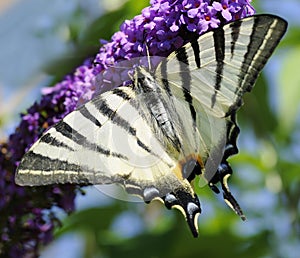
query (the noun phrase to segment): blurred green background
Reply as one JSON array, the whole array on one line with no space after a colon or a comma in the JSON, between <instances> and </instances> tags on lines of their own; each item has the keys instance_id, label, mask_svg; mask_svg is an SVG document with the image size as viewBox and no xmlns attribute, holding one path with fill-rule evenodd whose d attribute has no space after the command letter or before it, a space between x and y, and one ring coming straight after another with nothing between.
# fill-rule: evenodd
<instances>
[{"instance_id":1,"label":"blurred green background","mask_svg":"<svg viewBox=\"0 0 300 258\"><path fill-rule=\"evenodd\" d=\"M164 206L157 202L146 205L140 202L125 202L111 198L92 187L86 188L86 196L79 196L76 200L78 211L68 217L61 215L65 225L56 232L56 240L42 251L42 258L61 256L73 258L94 257L204 257L295 258L300 257L300 115L299 109L300 97L300 1L258 0L252 2L258 13L273 13L285 18L289 23L288 32L261 75L252 93L245 96L245 104L238 115L241 132L238 142L240 153L230 159L235 174L229 182L247 217L247 222L242 222L224 203L221 196L216 195L206 187L202 189L199 195L203 211L199 219L199 239L193 239L181 214L177 211L167 211ZM118 28L122 21L133 18L149 2L144 0L133 1L111 0L100 1L60 0L48 1L44 0L2 1L0 7L0 140L5 139L18 123L18 114L40 97L41 88L61 80L86 58L95 54L99 48L99 39L108 39Z\"/></svg>"}]
</instances>

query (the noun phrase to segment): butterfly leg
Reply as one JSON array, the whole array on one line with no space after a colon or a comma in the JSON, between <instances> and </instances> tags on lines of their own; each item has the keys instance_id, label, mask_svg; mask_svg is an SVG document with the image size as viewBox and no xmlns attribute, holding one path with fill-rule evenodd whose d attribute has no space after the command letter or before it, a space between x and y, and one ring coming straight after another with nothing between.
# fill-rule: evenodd
<instances>
[{"instance_id":1,"label":"butterfly leg","mask_svg":"<svg viewBox=\"0 0 300 258\"><path fill-rule=\"evenodd\" d=\"M246 218L243 212L238 203L231 193L227 182L228 178L232 175L232 170L228 162L226 160L221 162L215 175L212 179L209 184L210 188L216 193L220 192L218 188L217 188L215 184L219 182L221 183L222 190L223 192L223 196L224 200L231 209L235 211L236 214L240 216L242 220L246 220Z\"/></svg>"}]
</instances>

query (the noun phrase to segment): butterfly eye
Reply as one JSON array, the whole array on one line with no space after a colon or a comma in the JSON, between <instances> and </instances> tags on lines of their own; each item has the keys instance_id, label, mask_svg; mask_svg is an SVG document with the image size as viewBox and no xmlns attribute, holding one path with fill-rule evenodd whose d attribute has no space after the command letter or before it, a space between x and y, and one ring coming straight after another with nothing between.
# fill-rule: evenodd
<instances>
[{"instance_id":1,"label":"butterfly eye","mask_svg":"<svg viewBox=\"0 0 300 258\"><path fill-rule=\"evenodd\" d=\"M193 159L189 159L182 167L182 174L184 178L188 179L189 182L193 180L197 174L198 175L201 174L201 167L197 160Z\"/></svg>"}]
</instances>

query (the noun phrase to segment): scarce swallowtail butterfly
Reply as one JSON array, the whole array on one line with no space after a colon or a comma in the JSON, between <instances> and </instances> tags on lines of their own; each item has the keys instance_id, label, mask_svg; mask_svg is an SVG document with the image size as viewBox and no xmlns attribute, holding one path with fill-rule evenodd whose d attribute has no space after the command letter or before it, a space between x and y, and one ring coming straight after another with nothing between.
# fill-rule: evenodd
<instances>
[{"instance_id":1,"label":"scarce swallowtail butterfly","mask_svg":"<svg viewBox=\"0 0 300 258\"><path fill-rule=\"evenodd\" d=\"M246 219L237 202L232 195L227 184L228 177L232 174L232 169L227 161L228 157L238 152L236 142L239 131L236 121L236 112L242 104L243 94L253 88L256 79L285 32L288 24L282 19L272 15L257 15L235 21L206 33L172 53L158 64L154 73L140 66L136 68L131 85L118 87L96 96L90 101L72 112L46 132L29 150L24 156L17 170L15 179L17 184L30 186L62 183L89 184L120 184L130 194L139 195L147 203L154 199L160 199L168 209L177 208L183 213L194 237L198 236L197 219L201 211L199 200L192 186L196 178L200 178L200 182L205 182L216 192L220 192L215 184L220 183L225 201L241 218Z\"/></svg>"}]
</instances>

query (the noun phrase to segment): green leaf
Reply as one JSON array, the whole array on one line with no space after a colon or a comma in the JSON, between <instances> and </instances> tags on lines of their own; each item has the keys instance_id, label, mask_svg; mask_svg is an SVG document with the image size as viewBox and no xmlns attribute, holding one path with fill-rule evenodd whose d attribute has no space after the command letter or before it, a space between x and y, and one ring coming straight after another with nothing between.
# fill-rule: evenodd
<instances>
[{"instance_id":1,"label":"green leaf","mask_svg":"<svg viewBox=\"0 0 300 258\"><path fill-rule=\"evenodd\" d=\"M98 207L84 210L76 212L72 214L68 217L66 219L63 223L63 227L58 230L55 235L58 237L63 234L67 232L81 230L94 232L107 230L116 216L120 214L123 209L122 209L120 205L114 205L112 206Z\"/></svg>"},{"instance_id":2,"label":"green leaf","mask_svg":"<svg viewBox=\"0 0 300 258\"><path fill-rule=\"evenodd\" d=\"M273 131L277 124L276 118L270 108L268 97L268 87L265 79L263 73L258 79L256 83L254 88L250 94L245 94L244 99L244 105L241 110L238 114L238 120L245 124L250 124L250 127L253 128L257 136L264 138L269 135L270 132Z\"/></svg>"},{"instance_id":3,"label":"green leaf","mask_svg":"<svg viewBox=\"0 0 300 258\"><path fill-rule=\"evenodd\" d=\"M289 27L288 32L285 36L283 41L279 44L279 47L295 47L299 46L300 30L300 28L298 27Z\"/></svg>"},{"instance_id":4,"label":"green leaf","mask_svg":"<svg viewBox=\"0 0 300 258\"><path fill-rule=\"evenodd\" d=\"M286 55L283 60L282 66L282 70L279 76L279 113L280 129L284 131L286 135L289 135L293 129L295 125L296 117L299 113L300 93L300 74L299 69L300 51L300 47L295 47L290 50Z\"/></svg>"},{"instance_id":5,"label":"green leaf","mask_svg":"<svg viewBox=\"0 0 300 258\"><path fill-rule=\"evenodd\" d=\"M243 258L261 257L266 254L268 248L266 232L261 232L255 236L247 238L239 237L228 231L219 231L218 234L207 234L207 232L200 232L199 238L193 238L188 230L186 225L180 214L178 214L178 223L169 231L162 234L153 234L146 233L133 238L122 241L107 243L103 247L108 257L142 257L146 258L159 257L169 258L192 257L245 257Z\"/></svg>"}]
</instances>

